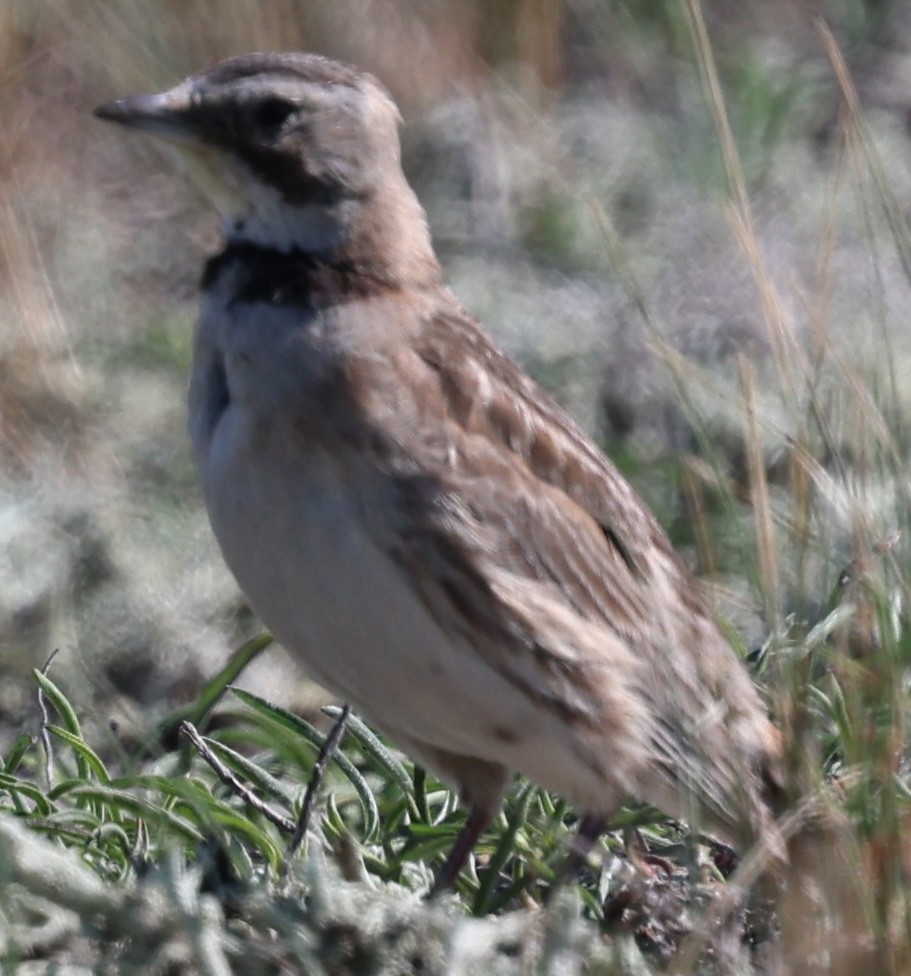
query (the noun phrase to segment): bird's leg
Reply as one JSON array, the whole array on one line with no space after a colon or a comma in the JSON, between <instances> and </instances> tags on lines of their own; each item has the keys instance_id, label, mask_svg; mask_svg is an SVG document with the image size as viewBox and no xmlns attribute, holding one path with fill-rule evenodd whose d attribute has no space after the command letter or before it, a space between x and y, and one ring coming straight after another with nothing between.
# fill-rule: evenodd
<instances>
[{"instance_id":1,"label":"bird's leg","mask_svg":"<svg viewBox=\"0 0 911 976\"><path fill-rule=\"evenodd\" d=\"M465 864L469 855L486 826L490 823L491 817L488 811L475 805L470 811L469 815L453 846L445 863L437 875L428 897L432 899L452 887Z\"/></svg>"},{"instance_id":2,"label":"bird's leg","mask_svg":"<svg viewBox=\"0 0 911 976\"><path fill-rule=\"evenodd\" d=\"M594 844L605 830L607 820L606 816L589 814L582 817L568 854L558 874L554 884L555 888L565 883L578 873L584 865L591 851Z\"/></svg>"}]
</instances>

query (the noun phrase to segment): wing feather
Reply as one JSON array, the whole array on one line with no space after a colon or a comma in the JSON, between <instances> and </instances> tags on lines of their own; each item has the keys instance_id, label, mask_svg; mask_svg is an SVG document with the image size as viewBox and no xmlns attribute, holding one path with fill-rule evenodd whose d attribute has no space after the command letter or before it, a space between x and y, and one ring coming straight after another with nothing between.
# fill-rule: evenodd
<instances>
[{"instance_id":1,"label":"wing feather","mask_svg":"<svg viewBox=\"0 0 911 976\"><path fill-rule=\"evenodd\" d=\"M602 728L602 750L616 749L617 733L645 736L636 768L624 780L632 791L666 809L681 809L681 794L692 792L711 821L738 835L756 828L758 801L760 767L774 759L774 732L749 677L711 620L689 576L657 522L616 468L566 413L483 334L455 304L425 318L407 348L388 360L364 361L350 378L360 416L372 420L369 446L393 493L394 531L377 523L379 541L406 572L441 626L456 632L519 690L579 726L589 738ZM573 627L590 635L573 645ZM593 626L602 636L599 649L590 638Z\"/></svg>"}]
</instances>

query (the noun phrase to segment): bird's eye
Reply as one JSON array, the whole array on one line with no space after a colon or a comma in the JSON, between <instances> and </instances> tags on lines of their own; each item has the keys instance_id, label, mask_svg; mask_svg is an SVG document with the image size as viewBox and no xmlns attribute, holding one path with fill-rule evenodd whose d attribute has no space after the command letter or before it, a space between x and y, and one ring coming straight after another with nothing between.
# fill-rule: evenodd
<instances>
[{"instance_id":1,"label":"bird's eye","mask_svg":"<svg viewBox=\"0 0 911 976\"><path fill-rule=\"evenodd\" d=\"M294 104L279 98L271 98L264 101L257 106L254 113L254 121L259 128L267 130L274 130L280 128L287 119L295 110Z\"/></svg>"}]
</instances>

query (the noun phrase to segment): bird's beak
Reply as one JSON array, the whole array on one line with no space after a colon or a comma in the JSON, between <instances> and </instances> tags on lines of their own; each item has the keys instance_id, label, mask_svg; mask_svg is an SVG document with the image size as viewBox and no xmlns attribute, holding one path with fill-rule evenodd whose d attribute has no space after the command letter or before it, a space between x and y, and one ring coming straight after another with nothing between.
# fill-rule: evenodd
<instances>
[{"instance_id":1,"label":"bird's beak","mask_svg":"<svg viewBox=\"0 0 911 976\"><path fill-rule=\"evenodd\" d=\"M212 202L226 220L244 216L250 208L243 188L234 177L224 155L209 137L211 133L201 117L189 83L184 82L169 90L158 94L139 94L112 101L96 108L93 113L96 117L163 139L166 152Z\"/></svg>"},{"instance_id":2,"label":"bird's beak","mask_svg":"<svg viewBox=\"0 0 911 976\"><path fill-rule=\"evenodd\" d=\"M193 140L196 135L195 128L190 120L191 105L188 91L182 85L162 93L133 95L103 104L94 110L95 117L116 123L154 135L178 141Z\"/></svg>"}]
</instances>

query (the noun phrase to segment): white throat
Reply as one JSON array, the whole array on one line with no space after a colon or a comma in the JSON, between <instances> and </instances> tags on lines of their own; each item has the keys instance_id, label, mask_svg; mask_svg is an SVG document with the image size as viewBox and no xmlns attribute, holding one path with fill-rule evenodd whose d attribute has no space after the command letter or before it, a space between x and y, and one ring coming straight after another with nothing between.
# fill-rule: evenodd
<instances>
[{"instance_id":1,"label":"white throat","mask_svg":"<svg viewBox=\"0 0 911 976\"><path fill-rule=\"evenodd\" d=\"M178 162L221 215L226 237L229 242L245 242L288 253L300 250L318 257L330 254L342 244L345 228L354 222L360 201L347 198L331 205L318 204L293 205L287 201L277 189L264 182L242 163L204 145L176 143L169 144Z\"/></svg>"},{"instance_id":2,"label":"white throat","mask_svg":"<svg viewBox=\"0 0 911 976\"><path fill-rule=\"evenodd\" d=\"M343 242L343 230L350 215L345 212L358 206L358 200L347 200L331 205L318 204L292 205L275 189L257 180L251 180L245 186L246 194L241 206L222 211L226 237L231 242L246 242L288 253L297 250L318 256L331 254Z\"/></svg>"}]
</instances>

